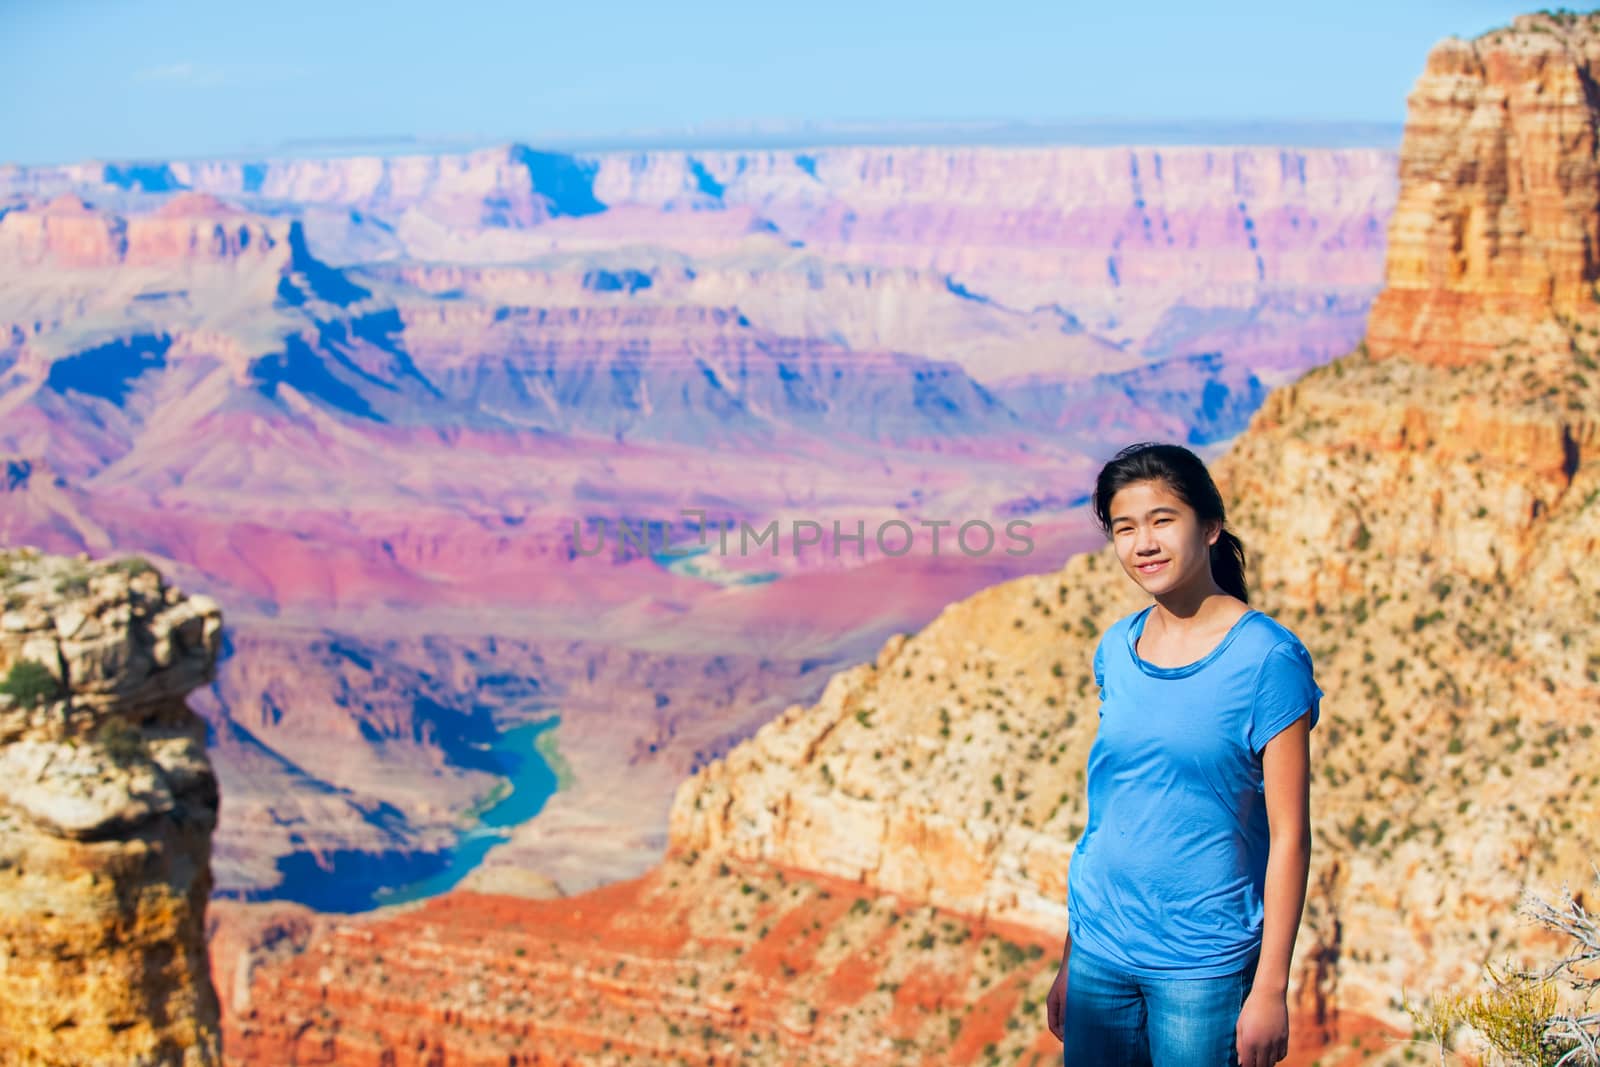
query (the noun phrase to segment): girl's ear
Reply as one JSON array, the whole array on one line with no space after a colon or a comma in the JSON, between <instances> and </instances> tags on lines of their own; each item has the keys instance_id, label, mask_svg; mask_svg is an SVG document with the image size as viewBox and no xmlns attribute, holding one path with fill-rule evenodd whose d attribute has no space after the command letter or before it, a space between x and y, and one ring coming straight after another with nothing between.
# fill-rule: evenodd
<instances>
[{"instance_id":1,"label":"girl's ear","mask_svg":"<svg viewBox=\"0 0 1600 1067\"><path fill-rule=\"evenodd\" d=\"M1210 531L1207 536L1208 546L1214 546L1218 541L1224 526L1223 522L1216 520L1211 520L1206 524Z\"/></svg>"}]
</instances>

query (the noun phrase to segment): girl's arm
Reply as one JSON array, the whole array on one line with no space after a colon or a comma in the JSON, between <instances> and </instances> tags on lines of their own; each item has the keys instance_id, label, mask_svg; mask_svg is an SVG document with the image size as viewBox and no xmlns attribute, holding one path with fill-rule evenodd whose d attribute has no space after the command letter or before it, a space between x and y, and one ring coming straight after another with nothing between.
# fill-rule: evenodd
<instances>
[{"instance_id":1,"label":"girl's arm","mask_svg":"<svg viewBox=\"0 0 1600 1067\"><path fill-rule=\"evenodd\" d=\"M1262 753L1265 800L1269 824L1269 852L1264 886L1262 946L1252 985L1234 1029L1241 1067L1272 1067L1287 1056L1290 1040L1287 995L1290 961L1306 893L1311 843L1309 816L1309 748L1310 709L1270 739Z\"/></svg>"},{"instance_id":2,"label":"girl's arm","mask_svg":"<svg viewBox=\"0 0 1600 1067\"><path fill-rule=\"evenodd\" d=\"M1309 809L1309 716L1303 715L1269 741L1262 753L1265 799L1269 823L1270 843L1264 890L1263 941L1252 989L1286 997L1291 957L1306 894L1311 844Z\"/></svg>"}]
</instances>

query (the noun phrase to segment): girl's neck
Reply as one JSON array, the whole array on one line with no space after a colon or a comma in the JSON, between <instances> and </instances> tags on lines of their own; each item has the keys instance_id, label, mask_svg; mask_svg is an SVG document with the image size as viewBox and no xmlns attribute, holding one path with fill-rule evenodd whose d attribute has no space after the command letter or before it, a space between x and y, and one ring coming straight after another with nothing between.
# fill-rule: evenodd
<instances>
[{"instance_id":1,"label":"girl's neck","mask_svg":"<svg viewBox=\"0 0 1600 1067\"><path fill-rule=\"evenodd\" d=\"M1211 581L1207 587L1193 590L1174 590L1155 598L1156 605L1153 613L1160 616L1161 631L1177 634L1196 633L1211 629L1214 622L1225 616L1237 617L1235 609L1236 600Z\"/></svg>"}]
</instances>

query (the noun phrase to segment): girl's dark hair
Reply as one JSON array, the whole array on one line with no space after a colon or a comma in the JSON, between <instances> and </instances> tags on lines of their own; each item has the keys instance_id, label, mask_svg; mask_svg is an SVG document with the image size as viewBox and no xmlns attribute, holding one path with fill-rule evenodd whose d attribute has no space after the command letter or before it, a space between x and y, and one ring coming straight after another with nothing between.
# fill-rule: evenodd
<instances>
[{"instance_id":1,"label":"girl's dark hair","mask_svg":"<svg viewBox=\"0 0 1600 1067\"><path fill-rule=\"evenodd\" d=\"M1111 538L1110 501L1121 488L1137 482L1160 481L1192 508L1201 522L1216 520L1225 524L1216 543L1209 548L1212 577L1224 591L1248 603L1244 569L1245 557L1242 543L1226 526L1224 506L1219 492L1203 461L1193 452L1179 445L1143 441L1121 449L1099 472L1092 502L1093 513L1107 538Z\"/></svg>"}]
</instances>

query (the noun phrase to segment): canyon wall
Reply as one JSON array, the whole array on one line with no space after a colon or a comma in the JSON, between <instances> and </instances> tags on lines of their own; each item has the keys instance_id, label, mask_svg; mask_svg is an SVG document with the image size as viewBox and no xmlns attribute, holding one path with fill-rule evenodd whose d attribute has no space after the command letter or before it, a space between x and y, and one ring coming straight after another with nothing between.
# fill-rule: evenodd
<instances>
[{"instance_id":1,"label":"canyon wall","mask_svg":"<svg viewBox=\"0 0 1600 1067\"><path fill-rule=\"evenodd\" d=\"M248 257L289 259L291 222L262 219L207 195L190 193L175 196L150 213L124 217L96 210L75 194L63 193L33 210L16 210L0 215L0 261L10 266L85 267L222 264Z\"/></svg>"},{"instance_id":2,"label":"canyon wall","mask_svg":"<svg viewBox=\"0 0 1600 1067\"><path fill-rule=\"evenodd\" d=\"M222 620L215 604L203 596L185 596L139 559L91 563L22 550L0 552L0 587L5 599L0 621L0 897L4 902L0 947L0 1062L63 1067L203 1067L220 1063L218 1004L211 982L203 922L211 884L210 839L217 820L218 788L205 752L205 726L184 704L184 696L212 677Z\"/></svg>"},{"instance_id":3,"label":"canyon wall","mask_svg":"<svg viewBox=\"0 0 1600 1067\"><path fill-rule=\"evenodd\" d=\"M1021 312L1053 308L1121 344L1180 339L1195 308L1227 309L1246 316L1264 294L1356 290L1369 300L1381 269L1387 219L1395 198L1394 152L1383 149L1277 149L1240 147L820 148L811 150L555 154L514 145L451 156L174 162L142 167L114 164L0 169L0 203L38 204L54 194L82 195L135 215L184 192L211 194L271 215L300 220L313 253L337 266L379 261L486 263L603 254L625 270L647 270L663 256L730 257L733 268L771 270L786 258L925 275L963 295Z\"/></svg>"}]
</instances>

